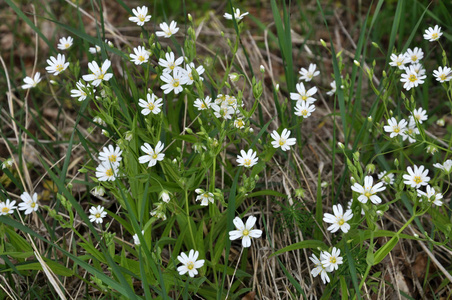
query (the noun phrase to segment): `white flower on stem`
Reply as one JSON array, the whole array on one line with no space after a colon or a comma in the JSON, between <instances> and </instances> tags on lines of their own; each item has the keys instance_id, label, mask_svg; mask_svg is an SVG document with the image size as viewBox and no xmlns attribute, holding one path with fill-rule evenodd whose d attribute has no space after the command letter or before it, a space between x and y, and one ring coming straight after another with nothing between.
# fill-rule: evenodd
<instances>
[{"instance_id":1,"label":"white flower on stem","mask_svg":"<svg viewBox=\"0 0 452 300\"><path fill-rule=\"evenodd\" d=\"M212 103L212 98L208 96L206 98L202 100L203 99L196 99L194 103L194 107L198 109L199 110L206 110L206 109L211 107Z\"/></svg>"},{"instance_id":2,"label":"white flower on stem","mask_svg":"<svg viewBox=\"0 0 452 300\"><path fill-rule=\"evenodd\" d=\"M145 163L149 162L148 167L152 167L152 166L156 165L157 161L162 161L164 158L165 154L160 152L164 149L164 145L160 140L155 147L155 151L148 143L144 143L143 147L141 145L141 150L147 154L138 158L140 163Z\"/></svg>"},{"instance_id":3,"label":"white flower on stem","mask_svg":"<svg viewBox=\"0 0 452 300\"><path fill-rule=\"evenodd\" d=\"M79 80L76 84L76 89L72 89L71 92L71 97L76 98L78 97L77 101L82 101L86 99L87 98L87 94L86 90L89 89L90 85L88 83L86 86ZM97 90L93 89L93 93Z\"/></svg>"},{"instance_id":4,"label":"white flower on stem","mask_svg":"<svg viewBox=\"0 0 452 300\"><path fill-rule=\"evenodd\" d=\"M298 116L303 116L301 117L306 118L310 116L312 112L316 111L315 110L315 105L311 104L306 103L308 102L303 101L300 103L299 101L295 107L295 110L294 114Z\"/></svg>"},{"instance_id":5,"label":"white flower on stem","mask_svg":"<svg viewBox=\"0 0 452 300\"><path fill-rule=\"evenodd\" d=\"M46 67L47 72L52 74L56 76L57 75L62 72L69 66L69 62L65 62L65 56L62 54L58 54L56 58L52 56L48 60L47 58L47 62L49 66Z\"/></svg>"},{"instance_id":6,"label":"white flower on stem","mask_svg":"<svg viewBox=\"0 0 452 300\"><path fill-rule=\"evenodd\" d=\"M390 133L390 138L396 137L398 135L402 135L402 134L406 128L407 124L407 120L403 119L398 122L397 121L393 116L392 118L388 120L388 123L389 125L384 126L384 131Z\"/></svg>"},{"instance_id":7,"label":"white flower on stem","mask_svg":"<svg viewBox=\"0 0 452 300\"><path fill-rule=\"evenodd\" d=\"M150 54L143 46L139 46L135 48L133 48L134 54L130 54L130 58L131 58L133 63L135 63L135 65L140 65L148 62Z\"/></svg>"},{"instance_id":8,"label":"white flower on stem","mask_svg":"<svg viewBox=\"0 0 452 300\"><path fill-rule=\"evenodd\" d=\"M401 70L405 69L404 68L404 65L409 62L409 61L405 54L401 54L397 55L394 53L390 56L391 61L389 64L390 66L397 67Z\"/></svg>"},{"instance_id":9,"label":"white flower on stem","mask_svg":"<svg viewBox=\"0 0 452 300\"><path fill-rule=\"evenodd\" d=\"M23 86L22 84L22 89L28 89L36 87L36 85L40 82L42 78L40 76L40 72L36 72L33 78L26 76L23 80L25 84Z\"/></svg>"},{"instance_id":10,"label":"white flower on stem","mask_svg":"<svg viewBox=\"0 0 452 300\"><path fill-rule=\"evenodd\" d=\"M62 50L66 50L70 48L73 44L73 38L70 36L66 37L68 38L64 37L63 37L59 39L59 44L57 46L58 49Z\"/></svg>"},{"instance_id":11,"label":"white flower on stem","mask_svg":"<svg viewBox=\"0 0 452 300\"><path fill-rule=\"evenodd\" d=\"M443 195L441 193L437 193L435 189L429 185L427 185L426 188L426 192L420 191L422 190L417 189L417 193L420 198L421 198L420 201L422 201L422 196L426 197L429 202L438 206L442 206L443 203L441 199L443 199Z\"/></svg>"},{"instance_id":12,"label":"white flower on stem","mask_svg":"<svg viewBox=\"0 0 452 300\"><path fill-rule=\"evenodd\" d=\"M406 73L402 74L401 73L401 77L400 81L404 83L403 87L407 90L409 90L414 87L416 87L420 84L423 84L426 77L426 75L419 75L416 71L416 70L413 66L409 66L411 67L405 69Z\"/></svg>"},{"instance_id":13,"label":"white flower on stem","mask_svg":"<svg viewBox=\"0 0 452 300\"><path fill-rule=\"evenodd\" d=\"M105 127L107 125L105 121L99 116L97 116L93 118L93 122L100 125Z\"/></svg>"},{"instance_id":14,"label":"white flower on stem","mask_svg":"<svg viewBox=\"0 0 452 300\"><path fill-rule=\"evenodd\" d=\"M201 201L201 206L207 206L208 204L208 202L213 203L214 203L214 197L213 193L209 192L203 190L198 188L194 191L199 195L196 197L196 201Z\"/></svg>"},{"instance_id":15,"label":"white flower on stem","mask_svg":"<svg viewBox=\"0 0 452 300\"><path fill-rule=\"evenodd\" d=\"M299 72L300 75L302 75L299 79L299 80L303 80L306 82L312 81L313 77L320 75L320 71L317 71L316 68L316 64L310 64L308 70L304 68L301 68Z\"/></svg>"},{"instance_id":16,"label":"white flower on stem","mask_svg":"<svg viewBox=\"0 0 452 300\"><path fill-rule=\"evenodd\" d=\"M416 47L412 50L409 48L405 54L405 55L409 61L409 62L414 63L416 63L424 57L424 54L421 48Z\"/></svg>"},{"instance_id":17,"label":"white flower on stem","mask_svg":"<svg viewBox=\"0 0 452 300\"><path fill-rule=\"evenodd\" d=\"M184 253L182 252L177 258L182 265L177 268L179 275L183 275L188 272L189 277L193 277L198 274L198 273L197 269L201 268L204 264L205 260L197 260L199 255L199 252L193 249L189 251L189 255L188 256Z\"/></svg>"},{"instance_id":18,"label":"white flower on stem","mask_svg":"<svg viewBox=\"0 0 452 300\"><path fill-rule=\"evenodd\" d=\"M243 129L245 126L245 121L244 123L243 118L238 118L234 120L234 126L239 129Z\"/></svg>"},{"instance_id":19,"label":"white flower on stem","mask_svg":"<svg viewBox=\"0 0 452 300\"><path fill-rule=\"evenodd\" d=\"M165 58L167 59L161 58L159 58L159 62L158 62L160 66L164 67L163 72L164 73L169 73L173 72L173 71L181 68L182 67L178 67L183 63L185 57L180 57L176 59L175 60L175 56L173 52L168 52L170 53L165 53Z\"/></svg>"},{"instance_id":20,"label":"white flower on stem","mask_svg":"<svg viewBox=\"0 0 452 300\"><path fill-rule=\"evenodd\" d=\"M161 111L160 107L163 105L162 101L164 101L160 98L156 98L158 97L154 94L150 95L148 92L147 96L147 100L141 99L139 99L139 106L143 108L141 111L142 114L146 116L147 115L151 113L156 114L160 113Z\"/></svg>"},{"instance_id":21,"label":"white flower on stem","mask_svg":"<svg viewBox=\"0 0 452 300\"><path fill-rule=\"evenodd\" d=\"M96 169L96 177L97 177L99 181L113 181L115 180L118 173L119 164L118 162L112 163L105 161L104 160Z\"/></svg>"},{"instance_id":22,"label":"white flower on stem","mask_svg":"<svg viewBox=\"0 0 452 300\"><path fill-rule=\"evenodd\" d=\"M134 244L137 246L141 244L140 241L139 236L138 238L138 234L134 234L133 236ZM143 231L142 229L141 234L144 235L144 230Z\"/></svg>"},{"instance_id":23,"label":"white flower on stem","mask_svg":"<svg viewBox=\"0 0 452 300\"><path fill-rule=\"evenodd\" d=\"M174 70L173 75L172 75L168 73L163 73L160 78L162 81L166 83L167 84L162 85L161 88L166 95L172 91L176 94L178 94L183 91L183 89L182 85L186 83L186 77L182 75L184 71L179 69L175 69L177 70Z\"/></svg>"},{"instance_id":24,"label":"white flower on stem","mask_svg":"<svg viewBox=\"0 0 452 300\"><path fill-rule=\"evenodd\" d=\"M236 229L229 232L229 237L231 241L238 239L242 239L242 246L246 248L251 246L251 238L259 238L262 234L262 230L254 229L253 228L257 219L255 216L249 216L245 224L243 222L239 217L235 217L233 221L234 225L235 225Z\"/></svg>"},{"instance_id":25,"label":"white flower on stem","mask_svg":"<svg viewBox=\"0 0 452 300\"><path fill-rule=\"evenodd\" d=\"M331 89L332 88L329 92L325 93L330 96L334 95L336 92L337 87L336 86L336 81L332 81L330 84Z\"/></svg>"},{"instance_id":26,"label":"white flower on stem","mask_svg":"<svg viewBox=\"0 0 452 300\"><path fill-rule=\"evenodd\" d=\"M34 193L32 197L28 192L24 192L20 197L23 202L19 204L18 209L21 210L25 210L24 214L27 215L38 210L39 206L37 202L38 198L38 197L37 193Z\"/></svg>"},{"instance_id":27,"label":"white flower on stem","mask_svg":"<svg viewBox=\"0 0 452 300\"><path fill-rule=\"evenodd\" d=\"M6 202L0 202L0 216L3 215L13 214L15 209L18 208L15 206L16 202L17 201L11 201L8 199L7 198Z\"/></svg>"},{"instance_id":28,"label":"white flower on stem","mask_svg":"<svg viewBox=\"0 0 452 300\"><path fill-rule=\"evenodd\" d=\"M94 222L98 224L104 223L103 222L103 218L105 218L107 214L106 210L105 212L103 206L100 205L96 207L94 206L92 206L89 211L90 213L89 218L90 222Z\"/></svg>"},{"instance_id":29,"label":"white flower on stem","mask_svg":"<svg viewBox=\"0 0 452 300\"><path fill-rule=\"evenodd\" d=\"M384 171L377 174L378 179L382 181L384 185L393 185L394 183L394 175L393 173L389 173L389 174L385 171Z\"/></svg>"},{"instance_id":30,"label":"white flower on stem","mask_svg":"<svg viewBox=\"0 0 452 300\"><path fill-rule=\"evenodd\" d=\"M171 21L170 25L168 26L169 25L165 22L159 24L161 25L159 25L162 30L163 31L156 31L156 35L160 37L170 38L172 35L176 34L179 30L178 26L177 28L177 24L175 21Z\"/></svg>"},{"instance_id":31,"label":"white flower on stem","mask_svg":"<svg viewBox=\"0 0 452 300\"><path fill-rule=\"evenodd\" d=\"M437 81L441 82L441 83L450 81L452 78L452 69L446 66L444 67L439 66L438 70L433 70L433 74Z\"/></svg>"},{"instance_id":32,"label":"white flower on stem","mask_svg":"<svg viewBox=\"0 0 452 300\"><path fill-rule=\"evenodd\" d=\"M129 16L129 21L137 23L138 26L142 26L151 19L152 15L148 15L148 7L144 6L140 7L142 8L138 7L136 9L132 9L134 16L130 17Z\"/></svg>"},{"instance_id":33,"label":"white flower on stem","mask_svg":"<svg viewBox=\"0 0 452 300\"><path fill-rule=\"evenodd\" d=\"M91 194L97 197L101 197L104 196L105 192L105 188L102 186L97 186L91 190Z\"/></svg>"},{"instance_id":34,"label":"white flower on stem","mask_svg":"<svg viewBox=\"0 0 452 300\"><path fill-rule=\"evenodd\" d=\"M92 54L100 53L101 51L101 47L97 45L93 46L95 47L89 47L88 51Z\"/></svg>"},{"instance_id":35,"label":"white flower on stem","mask_svg":"<svg viewBox=\"0 0 452 300\"><path fill-rule=\"evenodd\" d=\"M286 151L290 149L290 146L292 146L296 144L296 138L289 138L291 133L292 132L284 128L280 136L276 130L275 130L271 133L271 137L275 140L271 142L271 143L274 148L278 148L281 147L281 150Z\"/></svg>"},{"instance_id":36,"label":"white flower on stem","mask_svg":"<svg viewBox=\"0 0 452 300\"><path fill-rule=\"evenodd\" d=\"M408 174L403 174L403 179L405 179L404 183L414 188L419 188L419 187L427 185L430 179L431 178L427 176L429 171L430 170L426 169L422 164L420 167L414 165L414 170L409 166L408 165L407 170Z\"/></svg>"},{"instance_id":37,"label":"white flower on stem","mask_svg":"<svg viewBox=\"0 0 452 300\"><path fill-rule=\"evenodd\" d=\"M321 262L327 271L331 272L338 269L339 265L343 263L343 259L340 255L340 250L335 247L333 247L332 252L331 254L325 251L321 252L320 258Z\"/></svg>"},{"instance_id":38,"label":"white flower on stem","mask_svg":"<svg viewBox=\"0 0 452 300\"><path fill-rule=\"evenodd\" d=\"M214 104L211 105L212 110L214 111L214 115L218 118L231 119L233 114L235 113L235 112L234 108L228 105L223 105L219 106L219 105L214 103Z\"/></svg>"},{"instance_id":39,"label":"white flower on stem","mask_svg":"<svg viewBox=\"0 0 452 300\"><path fill-rule=\"evenodd\" d=\"M373 185L373 177L371 176L365 176L364 180L364 184L363 186L358 183L356 183L350 188L354 191L360 194L357 199L359 201L362 203L367 203L369 199L373 204L378 204L382 202L380 197L375 194L377 193L386 189L386 188L382 182L376 183L378 184Z\"/></svg>"},{"instance_id":40,"label":"white flower on stem","mask_svg":"<svg viewBox=\"0 0 452 300\"><path fill-rule=\"evenodd\" d=\"M317 91L317 90L316 86L308 90L306 90L304 84L300 82L301 83L296 84L296 88L298 92L299 93L290 93L290 97L292 101L293 100L297 101L297 104L304 102L305 102L309 104L315 103L316 99L312 97Z\"/></svg>"},{"instance_id":41,"label":"white flower on stem","mask_svg":"<svg viewBox=\"0 0 452 300\"><path fill-rule=\"evenodd\" d=\"M168 203L169 203L170 199L171 199L170 197L170 193L168 191L164 190L160 193L159 197L163 202Z\"/></svg>"},{"instance_id":42,"label":"white flower on stem","mask_svg":"<svg viewBox=\"0 0 452 300\"><path fill-rule=\"evenodd\" d=\"M95 61L88 63L88 66L92 74L84 75L82 76L83 80L88 81L92 81L92 85L96 87L103 81L108 81L113 77L113 73L106 73L108 69L109 69L111 65L111 61L107 59L103 62L103 63L101 67L99 67L96 61Z\"/></svg>"},{"instance_id":43,"label":"white flower on stem","mask_svg":"<svg viewBox=\"0 0 452 300\"><path fill-rule=\"evenodd\" d=\"M402 133L401 135L404 142L408 137L409 142L412 143L416 142L415 135L421 134L420 133L419 129L418 129L413 117L411 116L410 116L408 125Z\"/></svg>"},{"instance_id":44,"label":"white flower on stem","mask_svg":"<svg viewBox=\"0 0 452 300\"><path fill-rule=\"evenodd\" d=\"M427 111L422 108L417 108L419 109L414 109L412 113L412 117L418 121L421 124L428 119Z\"/></svg>"},{"instance_id":45,"label":"white flower on stem","mask_svg":"<svg viewBox=\"0 0 452 300\"><path fill-rule=\"evenodd\" d=\"M192 70L195 69L195 66L193 62L186 64L185 69L184 75L186 76L186 84L188 85L192 85L194 81L193 75L192 74ZM196 68L196 71L198 75L199 75L203 74L205 70L203 66L201 65ZM203 80L202 76L198 78L201 80Z\"/></svg>"},{"instance_id":46,"label":"white flower on stem","mask_svg":"<svg viewBox=\"0 0 452 300\"><path fill-rule=\"evenodd\" d=\"M241 155L239 155L237 156L237 160L238 166L243 166L248 168L254 166L258 161L257 152L256 152L251 149L249 149L247 153L243 150L240 151Z\"/></svg>"},{"instance_id":47,"label":"white flower on stem","mask_svg":"<svg viewBox=\"0 0 452 300\"><path fill-rule=\"evenodd\" d=\"M323 264L321 262L314 253L311 258L310 256L309 258L314 264L315 266L316 267L311 270L311 274L313 277L317 277L320 274L323 284L326 284L326 282L330 282L330 279L327 273L327 271Z\"/></svg>"},{"instance_id":48,"label":"white flower on stem","mask_svg":"<svg viewBox=\"0 0 452 300\"><path fill-rule=\"evenodd\" d=\"M443 164L437 163L433 164L434 167L442 170L446 173L449 174L451 172L452 168L452 160L448 159Z\"/></svg>"},{"instance_id":49,"label":"white flower on stem","mask_svg":"<svg viewBox=\"0 0 452 300\"><path fill-rule=\"evenodd\" d=\"M249 14L249 12L240 13L240 9L236 8L233 7L234 16L237 22L243 19L243 17ZM225 12L224 17L225 18L232 21L233 17L231 14Z\"/></svg>"},{"instance_id":50,"label":"white flower on stem","mask_svg":"<svg viewBox=\"0 0 452 300\"><path fill-rule=\"evenodd\" d=\"M103 147L103 149L99 154L99 160L103 162L110 162L112 163L119 162L123 159L122 158L121 156L122 152L118 146L115 148L114 149L113 145L108 145L108 147Z\"/></svg>"},{"instance_id":51,"label":"white flower on stem","mask_svg":"<svg viewBox=\"0 0 452 300\"><path fill-rule=\"evenodd\" d=\"M442 28L437 25L436 24L434 28L430 27L426 30L425 29L425 34L423 35L424 39L425 39L431 42L438 40L442 35L441 29Z\"/></svg>"},{"instance_id":52,"label":"white flower on stem","mask_svg":"<svg viewBox=\"0 0 452 300\"><path fill-rule=\"evenodd\" d=\"M350 227L351 226L347 223L353 216L352 210L348 209L344 214L342 206L339 204L337 205L333 205L333 210L334 216L333 214L325 213L324 216L323 220L324 222L332 224L326 229L329 231L333 233L339 230L340 229L345 233L349 232Z\"/></svg>"}]
</instances>

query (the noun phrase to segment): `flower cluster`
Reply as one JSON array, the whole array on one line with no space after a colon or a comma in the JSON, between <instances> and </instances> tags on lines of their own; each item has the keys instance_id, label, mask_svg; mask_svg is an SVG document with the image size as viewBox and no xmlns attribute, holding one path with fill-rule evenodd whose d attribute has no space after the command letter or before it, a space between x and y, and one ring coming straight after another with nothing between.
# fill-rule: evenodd
<instances>
[{"instance_id":1,"label":"flower cluster","mask_svg":"<svg viewBox=\"0 0 452 300\"><path fill-rule=\"evenodd\" d=\"M320 274L322 280L324 284L331 281L327 274L339 269L339 265L343 263L343 259L340 255L340 249L333 247L332 252L330 253L326 251L322 251L320 254L320 259L314 254L311 255L313 256L308 258L314 263L315 267L311 271L312 277L316 277Z\"/></svg>"},{"instance_id":2,"label":"flower cluster","mask_svg":"<svg viewBox=\"0 0 452 300\"><path fill-rule=\"evenodd\" d=\"M26 215L27 215L37 211L39 207L38 202L37 204L38 197L37 193L34 193L33 196L26 192L25 192L20 195L20 197L22 201L18 206L16 206L16 202L15 200L11 201L10 199L6 199L6 201L0 202L0 216L3 215L9 215L14 213L14 210L19 209L17 210L24 211L25 216Z\"/></svg>"}]
</instances>

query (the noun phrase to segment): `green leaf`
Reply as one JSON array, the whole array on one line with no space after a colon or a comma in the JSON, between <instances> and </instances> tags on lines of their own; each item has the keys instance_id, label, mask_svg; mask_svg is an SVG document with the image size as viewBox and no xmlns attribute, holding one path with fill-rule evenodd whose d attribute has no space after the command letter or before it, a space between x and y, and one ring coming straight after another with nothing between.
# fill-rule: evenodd
<instances>
[{"instance_id":1,"label":"green leaf","mask_svg":"<svg viewBox=\"0 0 452 300\"><path fill-rule=\"evenodd\" d=\"M399 239L398 235L392 237L387 243L378 250L376 251L375 256L374 265L376 265L382 261L397 244Z\"/></svg>"}]
</instances>

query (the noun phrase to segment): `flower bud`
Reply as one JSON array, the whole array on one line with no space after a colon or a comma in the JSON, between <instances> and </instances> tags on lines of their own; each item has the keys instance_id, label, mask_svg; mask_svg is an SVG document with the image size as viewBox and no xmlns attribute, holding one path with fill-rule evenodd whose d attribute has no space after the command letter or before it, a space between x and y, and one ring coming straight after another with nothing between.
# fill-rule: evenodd
<instances>
[{"instance_id":1,"label":"flower bud","mask_svg":"<svg viewBox=\"0 0 452 300\"><path fill-rule=\"evenodd\" d=\"M263 75L265 72L265 67L262 65L260 65L260 71Z\"/></svg>"},{"instance_id":2,"label":"flower bud","mask_svg":"<svg viewBox=\"0 0 452 300\"><path fill-rule=\"evenodd\" d=\"M326 42L322 39L320 39L320 44L321 42L322 46L326 48L327 47Z\"/></svg>"},{"instance_id":3,"label":"flower bud","mask_svg":"<svg viewBox=\"0 0 452 300\"><path fill-rule=\"evenodd\" d=\"M360 62L356 60L354 60L354 64L359 67L360 67Z\"/></svg>"},{"instance_id":4,"label":"flower bud","mask_svg":"<svg viewBox=\"0 0 452 300\"><path fill-rule=\"evenodd\" d=\"M375 173L376 168L374 164L368 164L366 167L366 172L369 174Z\"/></svg>"},{"instance_id":5,"label":"flower bud","mask_svg":"<svg viewBox=\"0 0 452 300\"><path fill-rule=\"evenodd\" d=\"M275 89L275 90L278 94L279 91L279 87L280 88L279 84L276 84Z\"/></svg>"},{"instance_id":6,"label":"flower bud","mask_svg":"<svg viewBox=\"0 0 452 300\"><path fill-rule=\"evenodd\" d=\"M125 140L130 141L131 141L131 140L133 137L133 135L131 131L127 131L125 134Z\"/></svg>"},{"instance_id":7,"label":"flower bud","mask_svg":"<svg viewBox=\"0 0 452 300\"><path fill-rule=\"evenodd\" d=\"M337 144L340 149L344 150L345 148L344 144L340 142L337 143Z\"/></svg>"},{"instance_id":8,"label":"flower bud","mask_svg":"<svg viewBox=\"0 0 452 300\"><path fill-rule=\"evenodd\" d=\"M91 193L93 196L100 197L104 196L105 192L105 188L102 186L97 186L91 190Z\"/></svg>"},{"instance_id":9,"label":"flower bud","mask_svg":"<svg viewBox=\"0 0 452 300\"><path fill-rule=\"evenodd\" d=\"M442 119L438 119L436 122L437 125L443 127L445 125L445 121L444 118L440 118Z\"/></svg>"},{"instance_id":10,"label":"flower bud","mask_svg":"<svg viewBox=\"0 0 452 300\"><path fill-rule=\"evenodd\" d=\"M169 203L170 199L170 194L167 190L163 190L160 194L159 197L163 202L168 203Z\"/></svg>"},{"instance_id":11,"label":"flower bud","mask_svg":"<svg viewBox=\"0 0 452 300\"><path fill-rule=\"evenodd\" d=\"M56 86L57 84L58 86L58 82L54 80L50 80L50 82L51 84Z\"/></svg>"}]
</instances>

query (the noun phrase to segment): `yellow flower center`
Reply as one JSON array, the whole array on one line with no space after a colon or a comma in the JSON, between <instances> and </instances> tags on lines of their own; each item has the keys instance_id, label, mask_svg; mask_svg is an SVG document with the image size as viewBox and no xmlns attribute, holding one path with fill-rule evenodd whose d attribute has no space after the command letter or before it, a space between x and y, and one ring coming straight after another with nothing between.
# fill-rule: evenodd
<instances>
[{"instance_id":1,"label":"yellow flower center","mask_svg":"<svg viewBox=\"0 0 452 300\"><path fill-rule=\"evenodd\" d=\"M285 140L281 139L279 142L280 147L281 146L285 144Z\"/></svg>"},{"instance_id":2,"label":"yellow flower center","mask_svg":"<svg viewBox=\"0 0 452 300\"><path fill-rule=\"evenodd\" d=\"M305 95L303 95L302 98L302 100L306 101L308 97Z\"/></svg>"},{"instance_id":3,"label":"yellow flower center","mask_svg":"<svg viewBox=\"0 0 452 300\"><path fill-rule=\"evenodd\" d=\"M59 63L56 67L56 69L59 73L60 72L63 70L63 66L60 64Z\"/></svg>"},{"instance_id":4,"label":"yellow flower center","mask_svg":"<svg viewBox=\"0 0 452 300\"><path fill-rule=\"evenodd\" d=\"M399 133L400 132L400 128L398 126L394 126L393 129L393 130L395 133Z\"/></svg>"},{"instance_id":5,"label":"yellow flower center","mask_svg":"<svg viewBox=\"0 0 452 300\"><path fill-rule=\"evenodd\" d=\"M402 62L398 61L397 64L397 66L401 66L402 64Z\"/></svg>"},{"instance_id":6,"label":"yellow flower center","mask_svg":"<svg viewBox=\"0 0 452 300\"><path fill-rule=\"evenodd\" d=\"M245 167L246 166L250 166L251 164L251 159L245 159L244 162Z\"/></svg>"},{"instance_id":7,"label":"yellow flower center","mask_svg":"<svg viewBox=\"0 0 452 300\"><path fill-rule=\"evenodd\" d=\"M68 44L67 42L64 46L66 47L64 48L69 48L70 46L69 42Z\"/></svg>"},{"instance_id":8,"label":"yellow flower center","mask_svg":"<svg viewBox=\"0 0 452 300\"><path fill-rule=\"evenodd\" d=\"M237 126L240 127L244 126L244 125L242 120L238 120L237 122Z\"/></svg>"},{"instance_id":9,"label":"yellow flower center","mask_svg":"<svg viewBox=\"0 0 452 300\"><path fill-rule=\"evenodd\" d=\"M249 230L245 229L246 230L243 230L242 234L243 232L243 236L248 236L249 234Z\"/></svg>"},{"instance_id":10,"label":"yellow flower center","mask_svg":"<svg viewBox=\"0 0 452 300\"><path fill-rule=\"evenodd\" d=\"M203 196L203 197L208 198L209 196L209 194L208 193L204 193Z\"/></svg>"},{"instance_id":11,"label":"yellow flower center","mask_svg":"<svg viewBox=\"0 0 452 300\"><path fill-rule=\"evenodd\" d=\"M145 60L144 56L139 56L138 59L139 61L143 62Z\"/></svg>"},{"instance_id":12,"label":"yellow flower center","mask_svg":"<svg viewBox=\"0 0 452 300\"><path fill-rule=\"evenodd\" d=\"M331 257L330 260L330 262L334 264L335 262L336 264L337 259L336 261L336 257Z\"/></svg>"},{"instance_id":13,"label":"yellow flower center","mask_svg":"<svg viewBox=\"0 0 452 300\"><path fill-rule=\"evenodd\" d=\"M154 153L152 156L153 159L157 159L158 155L157 153Z\"/></svg>"},{"instance_id":14,"label":"yellow flower center","mask_svg":"<svg viewBox=\"0 0 452 300\"><path fill-rule=\"evenodd\" d=\"M412 55L414 56L411 56L412 61L416 61L417 60L417 56L416 55Z\"/></svg>"},{"instance_id":15,"label":"yellow flower center","mask_svg":"<svg viewBox=\"0 0 452 300\"><path fill-rule=\"evenodd\" d=\"M446 81L446 75L444 74L442 74L438 77L440 77L440 79L444 81L445 79Z\"/></svg>"},{"instance_id":16,"label":"yellow flower center","mask_svg":"<svg viewBox=\"0 0 452 300\"><path fill-rule=\"evenodd\" d=\"M113 176L114 174L112 169L111 168L107 170L106 173L107 176Z\"/></svg>"},{"instance_id":17,"label":"yellow flower center","mask_svg":"<svg viewBox=\"0 0 452 300\"><path fill-rule=\"evenodd\" d=\"M173 81L173 87L177 87L181 84L179 84L179 80L177 79L176 79Z\"/></svg>"},{"instance_id":18,"label":"yellow flower center","mask_svg":"<svg viewBox=\"0 0 452 300\"><path fill-rule=\"evenodd\" d=\"M34 208L36 205L35 201L34 203L33 201L30 205L30 207Z\"/></svg>"},{"instance_id":19,"label":"yellow flower center","mask_svg":"<svg viewBox=\"0 0 452 300\"><path fill-rule=\"evenodd\" d=\"M171 64L169 64L169 67L172 71L175 67L175 64L173 63Z\"/></svg>"},{"instance_id":20,"label":"yellow flower center","mask_svg":"<svg viewBox=\"0 0 452 300\"><path fill-rule=\"evenodd\" d=\"M98 212L95 216L96 218L100 218L101 214L99 213Z\"/></svg>"},{"instance_id":21,"label":"yellow flower center","mask_svg":"<svg viewBox=\"0 0 452 300\"><path fill-rule=\"evenodd\" d=\"M416 176L414 177L414 181L416 184L420 184L422 182L422 178L421 180L420 176Z\"/></svg>"},{"instance_id":22,"label":"yellow flower center","mask_svg":"<svg viewBox=\"0 0 452 300\"><path fill-rule=\"evenodd\" d=\"M338 223L341 227L345 222L344 219L340 219Z\"/></svg>"},{"instance_id":23,"label":"yellow flower center","mask_svg":"<svg viewBox=\"0 0 452 300\"><path fill-rule=\"evenodd\" d=\"M201 108L207 108L205 104L203 102L201 105Z\"/></svg>"},{"instance_id":24,"label":"yellow flower center","mask_svg":"<svg viewBox=\"0 0 452 300\"><path fill-rule=\"evenodd\" d=\"M138 20L139 18L140 22L144 22L145 18L145 15L144 17L141 13L139 16L138 14Z\"/></svg>"},{"instance_id":25,"label":"yellow flower center","mask_svg":"<svg viewBox=\"0 0 452 300\"><path fill-rule=\"evenodd\" d=\"M110 162L116 162L117 158L117 156L113 154L108 157L108 158Z\"/></svg>"},{"instance_id":26,"label":"yellow flower center","mask_svg":"<svg viewBox=\"0 0 452 300\"><path fill-rule=\"evenodd\" d=\"M431 37L433 39L439 38L438 37L438 33L433 33Z\"/></svg>"},{"instance_id":27,"label":"yellow flower center","mask_svg":"<svg viewBox=\"0 0 452 300\"><path fill-rule=\"evenodd\" d=\"M373 193L371 193L368 191L364 193L364 197L365 196L368 198L373 195L371 194Z\"/></svg>"},{"instance_id":28,"label":"yellow flower center","mask_svg":"<svg viewBox=\"0 0 452 300\"><path fill-rule=\"evenodd\" d=\"M2 210L3 213L8 213L10 209L7 207L3 207Z\"/></svg>"},{"instance_id":29,"label":"yellow flower center","mask_svg":"<svg viewBox=\"0 0 452 300\"><path fill-rule=\"evenodd\" d=\"M307 116L308 112L307 110L302 110L301 113L303 116Z\"/></svg>"},{"instance_id":30,"label":"yellow flower center","mask_svg":"<svg viewBox=\"0 0 452 300\"><path fill-rule=\"evenodd\" d=\"M189 262L187 265L187 267L190 271L191 270L194 268L194 263L193 262Z\"/></svg>"},{"instance_id":31,"label":"yellow flower center","mask_svg":"<svg viewBox=\"0 0 452 300\"><path fill-rule=\"evenodd\" d=\"M416 75L412 74L409 76L409 81L414 82L418 79L417 78Z\"/></svg>"},{"instance_id":32,"label":"yellow flower center","mask_svg":"<svg viewBox=\"0 0 452 300\"><path fill-rule=\"evenodd\" d=\"M104 76L103 72L102 74L99 75L98 78L99 79L103 80Z\"/></svg>"},{"instance_id":33,"label":"yellow flower center","mask_svg":"<svg viewBox=\"0 0 452 300\"><path fill-rule=\"evenodd\" d=\"M155 105L153 103L149 103L148 105L148 109L152 111L153 109L154 111Z\"/></svg>"}]
</instances>

